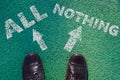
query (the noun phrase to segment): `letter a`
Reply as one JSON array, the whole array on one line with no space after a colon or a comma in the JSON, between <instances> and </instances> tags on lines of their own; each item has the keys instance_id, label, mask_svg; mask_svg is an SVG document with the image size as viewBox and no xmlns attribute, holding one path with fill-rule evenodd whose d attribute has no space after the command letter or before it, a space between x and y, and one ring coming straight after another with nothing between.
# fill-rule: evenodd
<instances>
[{"instance_id":1,"label":"letter a","mask_svg":"<svg viewBox=\"0 0 120 80\"><path fill-rule=\"evenodd\" d=\"M10 39L12 37L12 33L16 32L15 31L19 33L23 31L24 30L11 19L9 19L6 21L5 22L6 35L7 39ZM10 26L11 26L11 27L10 28Z\"/></svg>"}]
</instances>

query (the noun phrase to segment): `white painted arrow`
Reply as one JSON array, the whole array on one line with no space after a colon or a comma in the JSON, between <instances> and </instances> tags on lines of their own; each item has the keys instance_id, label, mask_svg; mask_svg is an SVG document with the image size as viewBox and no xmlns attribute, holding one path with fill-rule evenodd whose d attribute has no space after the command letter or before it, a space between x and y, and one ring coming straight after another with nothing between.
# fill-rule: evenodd
<instances>
[{"instance_id":1,"label":"white painted arrow","mask_svg":"<svg viewBox=\"0 0 120 80\"><path fill-rule=\"evenodd\" d=\"M81 26L76 29L70 32L69 33L70 37L66 44L64 48L66 51L71 52L77 41L80 40L81 42L82 38L81 37L82 27Z\"/></svg>"},{"instance_id":2,"label":"white painted arrow","mask_svg":"<svg viewBox=\"0 0 120 80\"><path fill-rule=\"evenodd\" d=\"M42 51L46 50L47 48L47 47L43 39L42 38L43 35L37 31L33 29L33 41L36 41L39 45Z\"/></svg>"}]
</instances>

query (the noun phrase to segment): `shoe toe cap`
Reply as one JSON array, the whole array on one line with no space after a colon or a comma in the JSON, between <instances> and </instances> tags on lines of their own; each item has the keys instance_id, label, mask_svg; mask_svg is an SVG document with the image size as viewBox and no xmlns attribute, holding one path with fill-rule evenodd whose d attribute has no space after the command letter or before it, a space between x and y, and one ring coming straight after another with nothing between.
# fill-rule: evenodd
<instances>
[{"instance_id":1,"label":"shoe toe cap","mask_svg":"<svg viewBox=\"0 0 120 80\"><path fill-rule=\"evenodd\" d=\"M24 65L28 65L29 67L29 65L40 64L41 62L40 58L37 54L33 53L30 53L32 54L28 54L25 58L24 63Z\"/></svg>"},{"instance_id":2,"label":"shoe toe cap","mask_svg":"<svg viewBox=\"0 0 120 80\"><path fill-rule=\"evenodd\" d=\"M73 64L81 65L85 65L86 63L85 58L81 55L79 54L75 54L70 58L70 62Z\"/></svg>"}]
</instances>

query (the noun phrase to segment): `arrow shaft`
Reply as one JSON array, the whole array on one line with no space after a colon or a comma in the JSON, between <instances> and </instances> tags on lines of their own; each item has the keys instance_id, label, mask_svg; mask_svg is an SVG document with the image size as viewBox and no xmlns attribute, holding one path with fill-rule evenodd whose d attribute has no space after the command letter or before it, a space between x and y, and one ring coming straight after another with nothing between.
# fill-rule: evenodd
<instances>
[{"instance_id":1,"label":"arrow shaft","mask_svg":"<svg viewBox=\"0 0 120 80\"><path fill-rule=\"evenodd\" d=\"M79 27L78 28L73 30L74 31L69 32L70 37L67 42L64 48L66 51L71 52L77 41L80 40L81 41L82 40L81 35L82 27L81 26Z\"/></svg>"},{"instance_id":2,"label":"arrow shaft","mask_svg":"<svg viewBox=\"0 0 120 80\"><path fill-rule=\"evenodd\" d=\"M47 49L47 47L43 39L39 39L38 41L37 39L37 42L39 45L41 49L42 51L43 49L43 51Z\"/></svg>"},{"instance_id":3,"label":"arrow shaft","mask_svg":"<svg viewBox=\"0 0 120 80\"><path fill-rule=\"evenodd\" d=\"M39 45L42 51L46 50L47 48L47 46L42 38L43 35L37 31L33 29L33 41L36 41Z\"/></svg>"},{"instance_id":4,"label":"arrow shaft","mask_svg":"<svg viewBox=\"0 0 120 80\"><path fill-rule=\"evenodd\" d=\"M65 46L65 47L63 48L69 52L71 52L77 41L78 40L73 37L70 37Z\"/></svg>"}]
</instances>

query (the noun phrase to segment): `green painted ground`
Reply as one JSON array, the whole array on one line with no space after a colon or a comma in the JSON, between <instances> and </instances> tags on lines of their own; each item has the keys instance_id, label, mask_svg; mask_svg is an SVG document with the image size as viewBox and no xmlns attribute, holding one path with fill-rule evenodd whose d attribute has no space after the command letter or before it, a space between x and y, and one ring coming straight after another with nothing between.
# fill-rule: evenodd
<instances>
[{"instance_id":1,"label":"green painted ground","mask_svg":"<svg viewBox=\"0 0 120 80\"><path fill-rule=\"evenodd\" d=\"M86 59L88 64L89 76L89 80L120 80L120 34L116 37L111 36L107 33L103 33L103 32L96 29L91 28L86 25L82 25L83 28L82 33L82 42L78 41L74 48L73 49L70 53L64 50L64 46L69 38L68 32L69 32L81 25L81 23L76 23L74 19L68 20L70 19L67 19L63 16L61 17L56 14L55 16L53 13L54 5L57 3L63 5L68 8L71 8L77 11L80 11L91 16L95 16L93 17L99 18L107 22L120 26L120 5L118 0L65 0L59 0L61 1L55 0L11 0L13 1L7 0L2 0L4 1L0 1L0 80L22 80L22 65L24 58L24 56L31 52L35 52L39 54L43 62L44 67L45 71L46 80L65 80L66 68L67 63L69 59L69 58L73 53L78 52L85 56ZM11 18L18 24L23 28L23 27L19 20L17 16L18 13L22 11L26 16L29 20L35 19L34 18L32 14L28 8L34 4L41 14L47 12L49 16L48 18L36 24L28 29L25 30L19 34L18 33L14 33L13 37L7 41L6 37L6 33L4 25L4 23L7 19ZM38 44L32 40L32 30L33 28L45 35L43 36L44 39L48 47L48 49L44 51L41 51Z\"/></svg>"}]
</instances>

